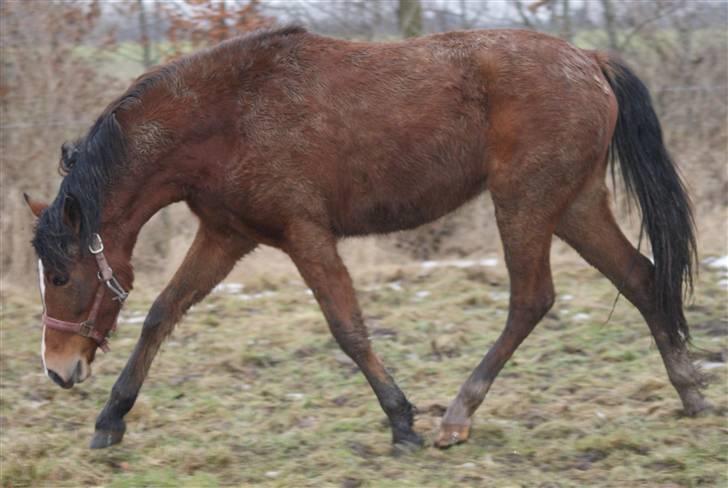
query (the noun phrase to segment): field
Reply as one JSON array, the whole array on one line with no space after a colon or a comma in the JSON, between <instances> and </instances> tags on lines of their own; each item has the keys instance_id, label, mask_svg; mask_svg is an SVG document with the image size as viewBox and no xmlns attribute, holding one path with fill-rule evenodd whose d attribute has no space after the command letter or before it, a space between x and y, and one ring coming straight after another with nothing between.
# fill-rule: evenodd
<instances>
[{"instance_id":1,"label":"field","mask_svg":"<svg viewBox=\"0 0 728 488\"><path fill-rule=\"evenodd\" d=\"M426 437L429 445L419 452L394 455L385 418L362 375L335 344L310 293L297 278L287 274L221 287L187 315L160 352L128 421L128 431L122 445L99 451L87 450L95 418L135 342L145 311L153 298L152 291L136 290L124 311L111 353L97 358L92 379L65 392L43 376L39 356L39 304L35 297L3 296L1 314L2 378L0 394L2 486L269 486L619 486L726 486L728 454L726 351L728 347L725 268L703 264L688 318L693 330L695 360L701 362L711 385L705 392L717 410L696 420L681 416L679 399L669 382L649 332L634 308L622 297L607 323L616 292L608 281L583 263L569 262L554 266L557 304L501 373L475 419L471 441L443 452L430 446L445 406L501 330L507 310L508 280L499 258L482 261L426 263L379 267L355 280L375 348L419 411L415 428Z\"/></svg>"}]
</instances>

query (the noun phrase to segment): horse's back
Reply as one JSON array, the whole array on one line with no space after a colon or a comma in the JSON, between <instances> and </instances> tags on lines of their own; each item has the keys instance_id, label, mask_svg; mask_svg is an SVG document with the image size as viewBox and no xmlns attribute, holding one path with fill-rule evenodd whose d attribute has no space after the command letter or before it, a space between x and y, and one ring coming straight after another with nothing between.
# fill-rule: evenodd
<instances>
[{"instance_id":1,"label":"horse's back","mask_svg":"<svg viewBox=\"0 0 728 488\"><path fill-rule=\"evenodd\" d=\"M526 31L495 30L448 33L395 43L348 42L305 33L266 65L270 71L260 82L246 87L249 103L239 120L246 144L243 165L265 165L268 183L245 189L254 193L269 184L285 189L293 205L308 204L307 210L343 236L413 228L444 215L499 181L517 178L522 151L542 152L545 159L568 144L581 155L606 124L597 115L607 103L593 99L597 88L603 88L597 63L587 54L558 39ZM576 144L585 134L591 141ZM261 202L260 194L250 198ZM599 92L604 100L610 93Z\"/></svg>"}]
</instances>

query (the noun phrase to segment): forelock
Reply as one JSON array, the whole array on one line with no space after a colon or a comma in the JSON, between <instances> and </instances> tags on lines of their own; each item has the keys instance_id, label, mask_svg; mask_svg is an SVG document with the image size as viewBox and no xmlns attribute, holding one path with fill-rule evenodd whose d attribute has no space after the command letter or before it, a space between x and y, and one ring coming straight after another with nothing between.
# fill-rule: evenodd
<instances>
[{"instance_id":1,"label":"forelock","mask_svg":"<svg viewBox=\"0 0 728 488\"><path fill-rule=\"evenodd\" d=\"M67 272L72 259L73 252L77 247L77 238L63 220L63 203L61 198L58 198L41 214L36 224L35 233L32 243L38 257L42 262L45 269L61 273Z\"/></svg>"}]
</instances>

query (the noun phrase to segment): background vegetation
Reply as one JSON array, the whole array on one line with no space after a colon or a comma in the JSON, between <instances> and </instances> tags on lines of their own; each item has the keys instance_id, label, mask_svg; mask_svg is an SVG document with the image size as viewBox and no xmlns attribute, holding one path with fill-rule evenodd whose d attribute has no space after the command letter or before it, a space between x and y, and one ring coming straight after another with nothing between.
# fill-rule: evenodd
<instances>
[{"instance_id":1,"label":"background vegetation","mask_svg":"<svg viewBox=\"0 0 728 488\"><path fill-rule=\"evenodd\" d=\"M0 175L2 216L0 227L0 280L4 290L29 287L35 260L29 244L33 223L21 197L24 190L39 198L53 199L60 179L56 171L61 142L81 136L105 105L150 66L257 28L295 21L324 34L357 39L392 40L409 35L464 28L517 27L537 29L565 37L581 47L617 51L635 67L652 91L668 142L690 185L698 218L701 250L720 253L725 247L725 225L727 203L726 148L728 144L728 3L722 1L518 0L511 1L435 0L386 0L309 2L301 0L130 0L115 3L96 1L2 1L2 73L0 88L2 163ZM413 232L371 240L363 245L365 262L471 256L500 249L487 194L452 216ZM157 285L175 270L196 228L183 205L161 212L145 229L135 257L142 281L149 278ZM636 221L622 220L631 229Z\"/></svg>"},{"instance_id":2,"label":"background vegetation","mask_svg":"<svg viewBox=\"0 0 728 488\"><path fill-rule=\"evenodd\" d=\"M728 277L719 257L727 254L728 189L728 3L723 1L537 0L361 0L314 2L302 0L225 0L29 1L7 0L0 3L0 467L4 486L48 485L189 486L240 484L374 486L477 484L541 486L601 485L714 486L726 483L726 292ZM31 237L33 222L21 192L51 200L61 179L56 170L61 142L81 136L105 105L150 66L257 28L298 21L313 31L340 37L381 41L453 29L507 27L536 29L561 36L584 48L616 50L633 66L650 88L670 146L694 198L703 271L688 316L696 335L696 359L709 365L710 399L720 407L715 414L699 420L683 419L649 334L634 310L623 299L605 326L615 289L560 242L554 245L558 305L507 366L479 413L472 443L444 453L432 449L401 459L390 456L384 418L364 381L329 337L322 318L289 261L271 248L258 251L239 265L228 280L245 286L221 289L191 313L162 351L131 417L129 435L120 449L90 454L85 449L95 416L135 341L145 309L182 259L197 224L180 204L160 212L144 229L133 259L139 280L112 353L98 360L93 379L67 393L42 376L36 351L40 333ZM488 195L454 214L415 231L345 242L341 248L354 273L376 348L420 409L418 429L433 436L443 408L502 327L509 291ZM618 189L616 205L622 226L635 238L638 219L625 213Z\"/></svg>"}]
</instances>

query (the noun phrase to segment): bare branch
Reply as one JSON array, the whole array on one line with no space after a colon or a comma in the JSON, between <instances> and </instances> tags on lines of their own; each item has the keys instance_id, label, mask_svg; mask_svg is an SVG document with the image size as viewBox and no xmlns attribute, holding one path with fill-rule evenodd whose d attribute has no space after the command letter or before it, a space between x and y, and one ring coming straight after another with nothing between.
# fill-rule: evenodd
<instances>
[{"instance_id":1,"label":"bare branch","mask_svg":"<svg viewBox=\"0 0 728 488\"><path fill-rule=\"evenodd\" d=\"M657 11L654 15L643 20L634 27L619 46L619 50L625 50L628 46L635 35L636 35L643 29L650 24L659 20L678 11L684 7L684 3L672 4L673 5L668 4L667 8L663 8L664 3L657 3Z\"/></svg>"}]
</instances>

